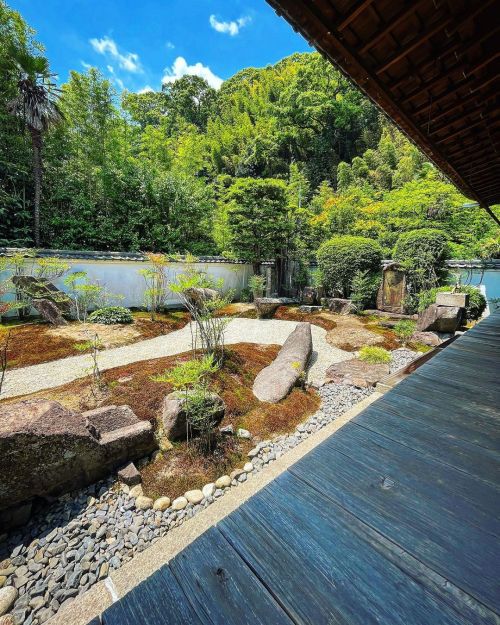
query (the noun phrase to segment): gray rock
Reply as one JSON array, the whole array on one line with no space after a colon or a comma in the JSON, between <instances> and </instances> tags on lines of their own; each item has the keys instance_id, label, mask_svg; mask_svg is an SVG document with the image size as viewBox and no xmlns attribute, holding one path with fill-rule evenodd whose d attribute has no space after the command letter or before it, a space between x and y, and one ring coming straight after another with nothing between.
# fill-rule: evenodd
<instances>
[{"instance_id":1,"label":"gray rock","mask_svg":"<svg viewBox=\"0 0 500 625\"><path fill-rule=\"evenodd\" d=\"M133 462L129 462L119 470L117 474L120 481L129 486L133 486L141 483L142 479L140 474Z\"/></svg>"},{"instance_id":2,"label":"gray rock","mask_svg":"<svg viewBox=\"0 0 500 625\"><path fill-rule=\"evenodd\" d=\"M439 306L436 304L432 304L422 312L419 315L417 323L417 331L425 332L432 331L449 333L453 333L460 327L463 317L463 309L459 307Z\"/></svg>"},{"instance_id":3,"label":"gray rock","mask_svg":"<svg viewBox=\"0 0 500 625\"><path fill-rule=\"evenodd\" d=\"M312 352L312 339L310 323L299 323L287 339L272 364L265 368L256 376L253 386L253 394L261 401L276 403L285 398L296 384L304 372Z\"/></svg>"},{"instance_id":4,"label":"gray rock","mask_svg":"<svg viewBox=\"0 0 500 625\"><path fill-rule=\"evenodd\" d=\"M18 596L18 591L13 586L9 586L0 589L0 616L6 614L10 609L14 603Z\"/></svg>"},{"instance_id":5,"label":"gray rock","mask_svg":"<svg viewBox=\"0 0 500 625\"><path fill-rule=\"evenodd\" d=\"M185 409L186 400L183 393L173 392L166 396L163 401L160 416L161 427L163 436L170 440L181 440L186 438L186 425L187 415ZM212 415L212 419L217 426L222 420L225 413L225 405L221 397L215 393L209 393L207 399Z\"/></svg>"},{"instance_id":6,"label":"gray rock","mask_svg":"<svg viewBox=\"0 0 500 625\"><path fill-rule=\"evenodd\" d=\"M259 318L264 319L273 317L278 307L282 305L282 301L277 298L256 298L254 302L257 312Z\"/></svg>"}]
</instances>

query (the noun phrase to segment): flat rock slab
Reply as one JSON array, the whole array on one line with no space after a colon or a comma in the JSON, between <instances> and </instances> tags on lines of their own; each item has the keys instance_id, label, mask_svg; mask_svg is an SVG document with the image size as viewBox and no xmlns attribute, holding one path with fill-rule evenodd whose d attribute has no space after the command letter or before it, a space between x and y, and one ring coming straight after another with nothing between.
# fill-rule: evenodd
<instances>
[{"instance_id":1,"label":"flat rock slab","mask_svg":"<svg viewBox=\"0 0 500 625\"><path fill-rule=\"evenodd\" d=\"M389 374L390 369L388 364L371 364L357 359L354 359L333 364L326 370L325 383L333 382L338 384L353 385L360 388L374 387L381 378Z\"/></svg>"},{"instance_id":2,"label":"flat rock slab","mask_svg":"<svg viewBox=\"0 0 500 625\"><path fill-rule=\"evenodd\" d=\"M278 307L283 304L282 300L277 298L256 298L254 302L259 318L264 319L273 317Z\"/></svg>"},{"instance_id":3,"label":"flat rock slab","mask_svg":"<svg viewBox=\"0 0 500 625\"><path fill-rule=\"evenodd\" d=\"M288 337L275 360L258 374L254 382L253 389L254 395L261 401L276 403L285 398L296 384L300 377L304 372L312 352L312 342L311 327L309 323L299 323L295 329Z\"/></svg>"},{"instance_id":4,"label":"flat rock slab","mask_svg":"<svg viewBox=\"0 0 500 625\"><path fill-rule=\"evenodd\" d=\"M439 292L436 295L436 299L435 303L439 306L443 306L465 308L468 304L469 299L469 295L467 293Z\"/></svg>"}]
</instances>

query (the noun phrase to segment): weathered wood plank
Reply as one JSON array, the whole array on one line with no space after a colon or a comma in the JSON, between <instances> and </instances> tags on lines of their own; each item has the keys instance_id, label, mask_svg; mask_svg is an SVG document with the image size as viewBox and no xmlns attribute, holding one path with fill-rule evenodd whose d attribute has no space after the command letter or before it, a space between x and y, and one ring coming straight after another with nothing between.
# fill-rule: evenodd
<instances>
[{"instance_id":1,"label":"weathered wood plank","mask_svg":"<svg viewBox=\"0 0 500 625\"><path fill-rule=\"evenodd\" d=\"M357 424L428 456L441 463L449 465L472 476L488 482L497 487L500 485L500 456L498 452L479 447L465 440L461 440L435 429L429 428L425 418L428 414L428 410L423 411L425 415L422 421L407 419L383 409L377 404L365 410L362 417L355 417L352 422Z\"/></svg>"},{"instance_id":2,"label":"weathered wood plank","mask_svg":"<svg viewBox=\"0 0 500 625\"><path fill-rule=\"evenodd\" d=\"M247 565L225 539L216 528L211 528L174 558L168 565L202 623L214 625L228 625L232 624L245 625L291 625L293 622L273 598ZM277 574L284 574L280 568Z\"/></svg>"},{"instance_id":3,"label":"weathered wood plank","mask_svg":"<svg viewBox=\"0 0 500 625\"><path fill-rule=\"evenodd\" d=\"M404 447L404 453L391 453L387 446L368 440L365 432L358 426L348 424L314 451L290 468L291 472L345 508L386 537L492 609L500 614L500 596L497 583L500 578L500 555L497 536L498 523L495 519L499 499L498 492L479 480L473 480L466 474L459 472L462 479L457 482L454 475L456 469L439 467L437 463L428 458L419 462L416 453ZM477 505L482 504L483 510L476 507L455 489L461 490L460 482L468 482L466 490L470 491L471 480L484 495L488 494L491 499L484 501L477 493ZM449 475L454 479L454 489L447 483ZM398 444L388 440L392 449ZM370 439L374 439L378 436L372 432Z\"/></svg>"},{"instance_id":4,"label":"weathered wood plank","mask_svg":"<svg viewBox=\"0 0 500 625\"><path fill-rule=\"evenodd\" d=\"M227 539L292 616L296 623L320 625L364 625L368 623L390 623L394 625L420 625L424 623L468 623L458 613L400 568L386 558L386 548L380 543L375 543L357 519L291 475L286 473L223 521L218 526Z\"/></svg>"},{"instance_id":5,"label":"weathered wood plank","mask_svg":"<svg viewBox=\"0 0 500 625\"><path fill-rule=\"evenodd\" d=\"M419 399L409 396L408 392L398 393L395 387L391 392L390 396L383 396L376 404L379 409L396 415L400 418L416 421L431 432L441 432L455 439L467 441L490 450L500 450L500 421L494 421L476 410L467 410L462 403L457 404L450 402L447 410L443 410L441 401L447 401L448 397L434 392L426 399L426 406L422 404L419 393Z\"/></svg>"},{"instance_id":6,"label":"weathered wood plank","mask_svg":"<svg viewBox=\"0 0 500 625\"><path fill-rule=\"evenodd\" d=\"M111 605L102 615L102 625L202 625L203 622L197 616L170 570L165 565L150 577L136 587L119 601Z\"/></svg>"},{"instance_id":7,"label":"weathered wood plank","mask_svg":"<svg viewBox=\"0 0 500 625\"><path fill-rule=\"evenodd\" d=\"M498 418L498 402L481 393L473 393L469 392L457 393L457 386L450 383L448 379L442 377L438 380L428 376L420 376L418 370L406 379L400 384L391 389L391 393L412 397L424 403L436 405L443 411L466 408L468 412L476 411L489 419Z\"/></svg>"}]
</instances>

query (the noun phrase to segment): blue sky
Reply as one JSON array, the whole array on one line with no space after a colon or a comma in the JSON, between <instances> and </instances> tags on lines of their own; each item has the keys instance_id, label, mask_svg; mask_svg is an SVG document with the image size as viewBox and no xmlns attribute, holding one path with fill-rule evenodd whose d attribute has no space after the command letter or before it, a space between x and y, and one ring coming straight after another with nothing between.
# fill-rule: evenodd
<instances>
[{"instance_id":1,"label":"blue sky","mask_svg":"<svg viewBox=\"0 0 500 625\"><path fill-rule=\"evenodd\" d=\"M137 91L160 88L162 81L171 81L187 73L202 75L215 87L239 70L249 66L260 67L273 63L290 54L310 50L306 42L283 19L278 17L264 0L9 0L8 4L21 13L26 20L37 32L37 39L44 44L53 71L58 74L60 83L66 81L70 70L83 71L89 65L98 67L106 77L113 79L116 88Z\"/></svg>"}]
</instances>

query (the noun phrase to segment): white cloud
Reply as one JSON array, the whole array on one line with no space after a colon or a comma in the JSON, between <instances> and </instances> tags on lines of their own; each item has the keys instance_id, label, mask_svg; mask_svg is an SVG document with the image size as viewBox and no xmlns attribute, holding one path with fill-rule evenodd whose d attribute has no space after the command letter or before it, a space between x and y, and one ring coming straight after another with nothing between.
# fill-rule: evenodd
<instances>
[{"instance_id":1,"label":"white cloud","mask_svg":"<svg viewBox=\"0 0 500 625\"><path fill-rule=\"evenodd\" d=\"M209 85L216 89L220 88L223 80L212 72L210 68L199 62L189 66L183 57L179 56L175 60L171 68L166 68L162 81L164 83L172 83L186 75L192 75L202 77L207 81Z\"/></svg>"},{"instance_id":2,"label":"white cloud","mask_svg":"<svg viewBox=\"0 0 500 625\"><path fill-rule=\"evenodd\" d=\"M138 94L143 94L151 92L154 92L154 89L150 86L148 85L137 91Z\"/></svg>"},{"instance_id":3,"label":"white cloud","mask_svg":"<svg viewBox=\"0 0 500 625\"><path fill-rule=\"evenodd\" d=\"M92 66L92 65L84 61L81 61L82 66L87 70L91 68Z\"/></svg>"},{"instance_id":4,"label":"white cloud","mask_svg":"<svg viewBox=\"0 0 500 625\"><path fill-rule=\"evenodd\" d=\"M117 45L115 41L106 36L101 39L94 38L90 39L90 43L95 51L103 55L108 55L117 60L118 63L121 68L129 72L136 73L142 73L142 67L140 63L139 56L135 53L128 52L124 54L120 53Z\"/></svg>"},{"instance_id":5,"label":"white cloud","mask_svg":"<svg viewBox=\"0 0 500 625\"><path fill-rule=\"evenodd\" d=\"M218 21L215 15L211 15L209 19L210 24L212 28L218 32L235 36L239 33L240 29L247 25L251 20L251 18L247 16L241 17L236 20L231 21L227 22L222 21Z\"/></svg>"},{"instance_id":6,"label":"white cloud","mask_svg":"<svg viewBox=\"0 0 500 625\"><path fill-rule=\"evenodd\" d=\"M108 68L109 73L114 74L114 69L111 65L107 65L107 70Z\"/></svg>"},{"instance_id":7,"label":"white cloud","mask_svg":"<svg viewBox=\"0 0 500 625\"><path fill-rule=\"evenodd\" d=\"M167 41L165 45L167 49L174 49L175 47L175 46L171 41Z\"/></svg>"}]
</instances>

